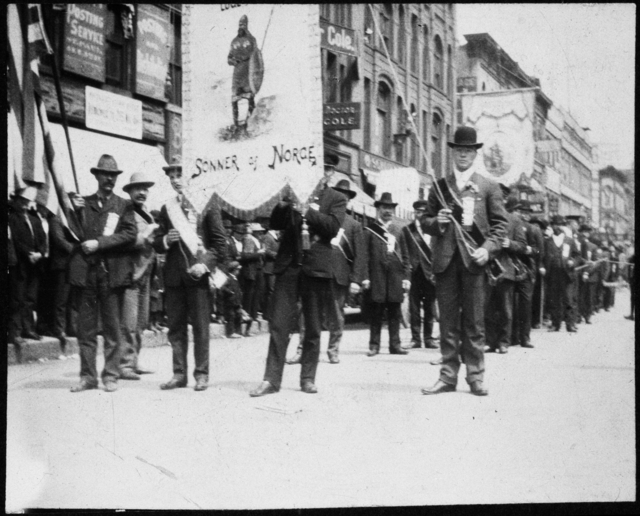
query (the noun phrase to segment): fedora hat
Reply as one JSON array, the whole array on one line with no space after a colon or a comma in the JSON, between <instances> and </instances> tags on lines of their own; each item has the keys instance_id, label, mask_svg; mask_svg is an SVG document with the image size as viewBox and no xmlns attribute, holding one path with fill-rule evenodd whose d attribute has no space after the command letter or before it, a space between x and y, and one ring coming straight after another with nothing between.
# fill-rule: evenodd
<instances>
[{"instance_id":1,"label":"fedora hat","mask_svg":"<svg viewBox=\"0 0 640 516\"><path fill-rule=\"evenodd\" d=\"M477 143L477 134L475 128L464 126L460 126L456 131L454 135L454 142L447 142L447 145L452 148L457 147L463 147L477 149L481 148L483 145L483 143Z\"/></svg>"},{"instance_id":2,"label":"fedora hat","mask_svg":"<svg viewBox=\"0 0 640 516\"><path fill-rule=\"evenodd\" d=\"M327 166L337 166L339 163L340 159L337 155L332 153L326 152L324 155L324 165Z\"/></svg>"},{"instance_id":3,"label":"fedora hat","mask_svg":"<svg viewBox=\"0 0 640 516\"><path fill-rule=\"evenodd\" d=\"M91 168L90 170L92 174L101 173L117 174L121 174L122 170L119 169L115 160L112 156L107 154L103 154L100 158L96 167Z\"/></svg>"},{"instance_id":4,"label":"fedora hat","mask_svg":"<svg viewBox=\"0 0 640 516\"><path fill-rule=\"evenodd\" d=\"M239 262L235 260L232 261L228 263L227 269L230 273L231 272L237 269L241 268L241 266Z\"/></svg>"},{"instance_id":5,"label":"fedora hat","mask_svg":"<svg viewBox=\"0 0 640 516\"><path fill-rule=\"evenodd\" d=\"M182 165L181 156L177 155L172 158L171 163L167 165L162 167L166 174L173 170L182 170Z\"/></svg>"},{"instance_id":6,"label":"fedora hat","mask_svg":"<svg viewBox=\"0 0 640 516\"><path fill-rule=\"evenodd\" d=\"M383 194L382 192L380 199L375 201L374 203L374 207L377 208L381 205L390 205L394 207L395 208L396 207L398 203L393 202L392 198L392 194L388 192L384 192Z\"/></svg>"},{"instance_id":7,"label":"fedora hat","mask_svg":"<svg viewBox=\"0 0 640 516\"><path fill-rule=\"evenodd\" d=\"M141 171L133 173L130 178L129 183L122 187L123 191L128 192L131 187L135 186L139 186L148 188L154 185L155 183L146 173Z\"/></svg>"},{"instance_id":8,"label":"fedora hat","mask_svg":"<svg viewBox=\"0 0 640 516\"><path fill-rule=\"evenodd\" d=\"M350 185L348 180L342 179L335 185L332 188L337 191L346 195L349 199L353 199L357 194L356 192L350 189Z\"/></svg>"},{"instance_id":9,"label":"fedora hat","mask_svg":"<svg viewBox=\"0 0 640 516\"><path fill-rule=\"evenodd\" d=\"M14 197L20 197L30 202L35 201L38 193L38 189L33 186L26 186L26 187L19 189L14 192Z\"/></svg>"},{"instance_id":10,"label":"fedora hat","mask_svg":"<svg viewBox=\"0 0 640 516\"><path fill-rule=\"evenodd\" d=\"M583 232L584 231L590 232L594 230L593 229L590 225L586 224L581 224L579 228L579 231Z\"/></svg>"},{"instance_id":11,"label":"fedora hat","mask_svg":"<svg viewBox=\"0 0 640 516\"><path fill-rule=\"evenodd\" d=\"M250 229L251 227L252 232L263 232L266 230L265 229L260 223L254 222L250 224Z\"/></svg>"},{"instance_id":12,"label":"fedora hat","mask_svg":"<svg viewBox=\"0 0 640 516\"><path fill-rule=\"evenodd\" d=\"M566 218L560 215L553 215L550 219L550 224L553 225L565 225L566 223Z\"/></svg>"},{"instance_id":13,"label":"fedora hat","mask_svg":"<svg viewBox=\"0 0 640 516\"><path fill-rule=\"evenodd\" d=\"M425 200L419 200L413 203L413 209L416 210L421 209L423 210L427 208L428 202Z\"/></svg>"}]
</instances>

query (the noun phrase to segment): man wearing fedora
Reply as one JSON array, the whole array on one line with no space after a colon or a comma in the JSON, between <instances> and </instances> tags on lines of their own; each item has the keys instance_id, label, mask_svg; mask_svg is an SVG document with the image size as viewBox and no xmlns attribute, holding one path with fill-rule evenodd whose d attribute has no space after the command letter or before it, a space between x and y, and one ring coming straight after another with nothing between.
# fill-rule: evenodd
<instances>
[{"instance_id":1,"label":"man wearing fedora","mask_svg":"<svg viewBox=\"0 0 640 516\"><path fill-rule=\"evenodd\" d=\"M420 220L424 214L427 204L427 200L419 200L413 203L414 215L414 221L402 228L401 235L406 244L411 268L411 286L409 290L409 315L412 339L411 348L420 348L424 344L425 348L437 349L438 345L433 336L433 330L436 314L435 280L432 268L431 236L423 232L420 224ZM424 317L421 316L421 309L424 309Z\"/></svg>"},{"instance_id":2,"label":"man wearing fedora","mask_svg":"<svg viewBox=\"0 0 640 516\"><path fill-rule=\"evenodd\" d=\"M262 244L254 234L254 231L263 229L258 223L247 223L242 241L242 250L239 256L238 260L242 267L240 273L242 293L243 293L243 304L242 308L248 313L251 319L247 324L244 335L249 337L252 324L256 321L260 302L260 297L263 286L263 268L265 251Z\"/></svg>"},{"instance_id":3,"label":"man wearing fedora","mask_svg":"<svg viewBox=\"0 0 640 516\"><path fill-rule=\"evenodd\" d=\"M44 271L43 267L46 250L46 235L39 217L29 212L28 208L29 204L35 201L38 190L33 186L28 186L16 191L13 196L8 219L9 230L16 253L16 266L11 270L10 281L10 313L8 329L8 341L18 345L23 344L25 338L37 340L41 338L35 331L34 309L36 309L40 278Z\"/></svg>"},{"instance_id":4,"label":"man wearing fedora","mask_svg":"<svg viewBox=\"0 0 640 516\"><path fill-rule=\"evenodd\" d=\"M296 322L298 300L300 299L305 323L305 332L301 360L300 385L302 392L313 394L318 392L315 381L319 356L323 314L335 308L331 286L332 271L331 267L332 239L338 234L346 213L347 197L343 194L325 186L330 176L325 169L325 176L320 185L322 189L317 200L304 207L295 204L289 199L285 199L274 207L270 220L270 229L281 230L281 242L274 264L276 279L269 322L270 340L263 383L250 392L250 396L257 397L279 392L285 365L287 347Z\"/></svg>"},{"instance_id":5,"label":"man wearing fedora","mask_svg":"<svg viewBox=\"0 0 640 516\"><path fill-rule=\"evenodd\" d=\"M516 195L510 193L510 187L499 183L505 197L505 208L507 212L508 224L504 238L500 242L501 247L494 259L500 263L501 271L499 278L491 277L487 284L485 315L486 346L485 352L497 352L505 355L511 345L514 309L514 296L516 284L524 278L526 271L519 257L526 253L526 242L522 225L516 217L513 212L519 205L519 201Z\"/></svg>"},{"instance_id":6,"label":"man wearing fedora","mask_svg":"<svg viewBox=\"0 0 640 516\"><path fill-rule=\"evenodd\" d=\"M326 314L329 331L328 358L331 364L339 364L339 349L345 323L344 308L349 293L356 295L360 290L365 266L363 227L350 215L346 214L339 232L331 241L332 247L331 261L332 267L332 279L331 284L335 306L335 310L331 310ZM348 180L343 179L331 188L347 196L350 201L358 194L351 189ZM300 363L302 352L302 339L301 339L296 355L286 362L290 364Z\"/></svg>"},{"instance_id":7,"label":"man wearing fedora","mask_svg":"<svg viewBox=\"0 0 640 516\"><path fill-rule=\"evenodd\" d=\"M400 334L401 304L410 287L410 277L411 273L406 243L401 237L401 229L392 221L397 204L393 201L391 193L385 191L374 204L377 211L377 219L367 226L364 233L366 262L362 288L369 291L370 309L370 328L369 351L367 356L372 357L378 354L380 350L382 322L385 309L387 314L389 337L389 354L407 355L408 351L401 346Z\"/></svg>"},{"instance_id":8,"label":"man wearing fedora","mask_svg":"<svg viewBox=\"0 0 640 516\"><path fill-rule=\"evenodd\" d=\"M165 303L169 330L168 337L173 353L173 377L159 387L164 390L186 387L188 383L188 322L193 326L195 391L207 390L209 375L209 326L211 309L209 295L209 273L213 273L218 265L224 266L226 259L226 239L219 205L212 205L201 217L184 193L181 159L176 157L170 165L163 167L177 195L168 200L161 209L158 228L155 234L154 245L155 250L166 254L164 269Z\"/></svg>"},{"instance_id":9,"label":"man wearing fedora","mask_svg":"<svg viewBox=\"0 0 640 516\"><path fill-rule=\"evenodd\" d=\"M573 239L567 236L563 229L566 222L565 218L559 214L551 217L550 223L553 233L551 237L546 241L545 258L545 268L547 272L547 283L549 287L547 293L552 326L548 331L559 331L563 320L568 332L576 332L577 308L576 304L574 284L577 280L577 273L575 269L581 260L579 247Z\"/></svg>"},{"instance_id":10,"label":"man wearing fedora","mask_svg":"<svg viewBox=\"0 0 640 516\"><path fill-rule=\"evenodd\" d=\"M131 202L128 211L135 221L137 230L136 241L128 252L128 256L133 265L133 273L132 282L125 293L122 323L125 343L121 359L121 379L132 380L140 380L139 374L152 373L139 365L139 357L141 349L143 331L147 328L149 319L150 289L150 283L154 268L156 255L152 246L153 240L153 232L157 227L152 216L147 210L145 204L150 189L156 183L146 172L137 172L132 175L128 184L123 186L123 190L130 196Z\"/></svg>"},{"instance_id":11,"label":"man wearing fedora","mask_svg":"<svg viewBox=\"0 0 640 516\"><path fill-rule=\"evenodd\" d=\"M433 387L422 390L423 394L435 394L455 391L462 357L467 369L467 380L473 394L483 396L489 394L483 384L484 376L484 362L485 328L484 323L485 269L490 257L499 250L508 224L501 191L497 183L478 173L477 153L483 144L478 142L475 129L468 127L459 127L455 133L453 142L447 142L453 150L454 170L435 183L431 188L425 213L421 221L423 230L432 236L433 270L436 277L436 293L440 314L440 340L442 363L439 379Z\"/></svg>"},{"instance_id":12,"label":"man wearing fedora","mask_svg":"<svg viewBox=\"0 0 640 516\"><path fill-rule=\"evenodd\" d=\"M76 392L97 388L98 382L96 364L98 313L100 313L103 331L105 361L102 377L106 392L117 391L117 381L120 376L120 360L124 340L121 327L121 317L126 289L132 282L132 264L127 255L127 247L136 240L136 224L131 212L127 210L128 202L113 192L118 175L122 173L112 155L103 154L95 167L91 169L98 183L98 192L86 197L74 196L70 199L80 213L82 243L76 246L70 257L69 266L69 283L79 290L79 309L77 333L81 359L80 382L70 390Z\"/></svg>"}]
</instances>

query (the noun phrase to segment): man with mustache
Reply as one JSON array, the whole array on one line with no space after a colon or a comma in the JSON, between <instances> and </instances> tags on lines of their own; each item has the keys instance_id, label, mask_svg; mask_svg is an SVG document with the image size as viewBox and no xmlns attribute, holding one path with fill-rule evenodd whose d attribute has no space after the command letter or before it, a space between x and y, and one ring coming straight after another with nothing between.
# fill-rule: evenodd
<instances>
[{"instance_id":1,"label":"man with mustache","mask_svg":"<svg viewBox=\"0 0 640 516\"><path fill-rule=\"evenodd\" d=\"M121 369L120 378L127 380L140 380L140 374L152 373L140 366L138 361L141 348L143 331L147 328L149 316L150 282L155 262L155 252L152 246L154 230L158 227L145 205L149 192L149 188L156 183L143 172L137 172L131 175L130 182L122 188L132 199L127 213L134 218L137 230L136 240L127 254L132 264L133 272L132 283L127 289L125 293L122 324L125 343L121 359Z\"/></svg>"},{"instance_id":2,"label":"man with mustache","mask_svg":"<svg viewBox=\"0 0 640 516\"><path fill-rule=\"evenodd\" d=\"M246 120L239 123L238 116L238 102L242 99L247 99L249 104L248 115L249 117L255 108L254 93L251 88L249 79L250 67L250 59L257 46L256 40L248 30L248 17L244 14L240 19L239 23L238 34L232 41L230 51L228 55L228 64L234 67L232 86L232 103L234 123L236 127L246 125Z\"/></svg>"},{"instance_id":3,"label":"man with mustache","mask_svg":"<svg viewBox=\"0 0 640 516\"><path fill-rule=\"evenodd\" d=\"M131 264L126 255L125 248L136 240L136 225L131 212L127 211L128 202L112 192L118 175L122 173L112 155L103 154L97 166L91 169L98 183L98 192L87 197L73 196L72 201L81 221L82 244L76 243L68 264L69 284L79 289L79 308L77 333L81 359L80 382L70 390L76 392L98 388L96 363L98 316L100 312L103 330L105 362L102 377L106 392L117 391L117 381L120 375L120 356L123 340L120 321L126 288L131 284Z\"/></svg>"}]
</instances>

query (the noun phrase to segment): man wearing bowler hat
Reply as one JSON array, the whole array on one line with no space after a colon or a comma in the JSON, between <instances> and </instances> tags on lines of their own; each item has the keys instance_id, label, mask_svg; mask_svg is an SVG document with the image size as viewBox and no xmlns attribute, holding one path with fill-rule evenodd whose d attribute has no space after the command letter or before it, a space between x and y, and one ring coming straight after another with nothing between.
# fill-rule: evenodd
<instances>
[{"instance_id":1,"label":"man wearing bowler hat","mask_svg":"<svg viewBox=\"0 0 640 516\"><path fill-rule=\"evenodd\" d=\"M73 196L71 200L77 210L82 212L78 218L81 222L82 243L76 246L70 257L69 266L69 283L80 290L77 334L81 360L80 383L70 390L76 392L97 388L98 382L96 366L98 311L101 317L103 332L105 361L102 377L106 392L117 391L117 381L120 376L120 358L124 340L121 328L121 317L126 289L132 282L132 262L128 259L126 248L136 240L136 224L131 211L126 210L129 202L113 193L118 175L122 173L112 156L105 154L100 157L97 166L91 169L98 183L98 192L87 197Z\"/></svg>"},{"instance_id":2,"label":"man wearing bowler hat","mask_svg":"<svg viewBox=\"0 0 640 516\"><path fill-rule=\"evenodd\" d=\"M423 232L420 223L420 218L424 215L427 204L427 200L419 200L413 203L414 215L414 221L402 228L402 237L405 241L411 267L411 287L409 291L409 311L412 339L411 348L421 348L424 341L424 347L437 349L438 345L432 335L436 312L435 280L432 269L431 235ZM421 308L424 308L424 317L421 317Z\"/></svg>"},{"instance_id":3,"label":"man wearing bowler hat","mask_svg":"<svg viewBox=\"0 0 640 516\"><path fill-rule=\"evenodd\" d=\"M440 377L433 387L422 390L423 394L438 394L456 390L461 359L466 364L467 380L473 394L483 396L489 394L484 385L484 362L485 328L484 324L485 268L491 257L499 250L507 228L507 215L503 205L503 197L498 184L478 173L477 153L483 144L478 142L475 129L468 127L459 127L455 132L454 141L447 144L453 149L454 168L446 177L438 180L430 190L425 213L421 220L423 231L432 236L433 270L436 277L436 293L440 314L440 342L442 358Z\"/></svg>"},{"instance_id":4,"label":"man wearing bowler hat","mask_svg":"<svg viewBox=\"0 0 640 516\"><path fill-rule=\"evenodd\" d=\"M132 261L133 267L132 283L125 292L124 306L122 320L125 344L121 359L121 379L132 380L140 380L139 375L152 372L143 368L139 363L143 331L147 328L149 319L150 283L156 257L153 247L153 232L158 227L145 205L150 188L156 183L146 172L137 172L132 175L128 184L123 186L123 190L130 196L131 200L128 210L135 220L137 231L136 241L128 252L128 258Z\"/></svg>"},{"instance_id":5,"label":"man wearing bowler hat","mask_svg":"<svg viewBox=\"0 0 640 516\"><path fill-rule=\"evenodd\" d=\"M391 193L385 191L374 204L377 211L377 219L366 228L364 234L366 263L362 288L369 291L371 304L370 336L368 357L372 357L378 354L380 349L382 322L385 308L387 312L389 338L389 354L405 355L409 352L401 347L400 332L401 306L405 294L410 290L410 266L406 243L401 237L401 229L392 222L397 204L393 201Z\"/></svg>"},{"instance_id":6,"label":"man wearing bowler hat","mask_svg":"<svg viewBox=\"0 0 640 516\"><path fill-rule=\"evenodd\" d=\"M156 251L166 253L164 269L165 303L169 330L168 337L173 353L173 377L159 387L164 390L186 387L188 382L188 369L187 356L189 344L188 335L188 321L192 325L193 335L195 391L207 390L209 377L209 323L211 310L209 296L209 274L214 272L218 264L223 265L226 260L226 239L219 206L213 204L201 217L185 195L182 174L182 164L177 156L170 165L163 167L177 195L168 200L161 210L158 222L159 227L155 234L154 245Z\"/></svg>"}]
</instances>

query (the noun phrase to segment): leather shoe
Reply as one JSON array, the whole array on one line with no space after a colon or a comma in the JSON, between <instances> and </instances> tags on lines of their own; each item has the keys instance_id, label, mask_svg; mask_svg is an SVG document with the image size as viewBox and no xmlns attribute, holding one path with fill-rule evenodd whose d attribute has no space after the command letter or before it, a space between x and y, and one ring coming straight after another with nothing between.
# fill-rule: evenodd
<instances>
[{"instance_id":1,"label":"leather shoe","mask_svg":"<svg viewBox=\"0 0 640 516\"><path fill-rule=\"evenodd\" d=\"M425 388L421 390L422 394L429 395L437 394L456 391L456 385L446 383L440 380L438 380L434 386L430 388Z\"/></svg>"},{"instance_id":2,"label":"leather shoe","mask_svg":"<svg viewBox=\"0 0 640 516\"><path fill-rule=\"evenodd\" d=\"M624 317L629 320L634 320L634 316L632 315L625 315Z\"/></svg>"},{"instance_id":3,"label":"leather shoe","mask_svg":"<svg viewBox=\"0 0 640 516\"><path fill-rule=\"evenodd\" d=\"M135 372L136 374L141 375L148 374L152 374L155 372L141 367L136 367Z\"/></svg>"},{"instance_id":4,"label":"leather shoe","mask_svg":"<svg viewBox=\"0 0 640 516\"><path fill-rule=\"evenodd\" d=\"M70 389L70 392L74 393L79 392L81 392L87 390L97 389L98 385L93 383L91 383L85 380L81 380L79 383Z\"/></svg>"},{"instance_id":5,"label":"leather shoe","mask_svg":"<svg viewBox=\"0 0 640 516\"><path fill-rule=\"evenodd\" d=\"M379 354L379 349L377 349L373 348L375 349L370 349L368 353L367 354L368 357L372 357L378 354Z\"/></svg>"},{"instance_id":6,"label":"leather shoe","mask_svg":"<svg viewBox=\"0 0 640 516\"><path fill-rule=\"evenodd\" d=\"M521 344L521 347L526 348L534 348L534 347L530 342L526 342L526 343Z\"/></svg>"},{"instance_id":7,"label":"leather shoe","mask_svg":"<svg viewBox=\"0 0 640 516\"><path fill-rule=\"evenodd\" d=\"M163 390L169 390L177 388L182 388L187 386L187 382L186 380L182 380L178 378L173 378L167 382L160 385L160 389Z\"/></svg>"},{"instance_id":8,"label":"leather shoe","mask_svg":"<svg viewBox=\"0 0 640 516\"><path fill-rule=\"evenodd\" d=\"M440 358L430 361L431 366L432 365L440 365L444 362L443 361L442 357L438 357Z\"/></svg>"},{"instance_id":9,"label":"leather shoe","mask_svg":"<svg viewBox=\"0 0 640 516\"><path fill-rule=\"evenodd\" d=\"M336 364L340 363L340 361L337 355L333 354L328 354L329 362L332 364Z\"/></svg>"},{"instance_id":10,"label":"leather shoe","mask_svg":"<svg viewBox=\"0 0 640 516\"><path fill-rule=\"evenodd\" d=\"M286 363L290 365L296 364L300 364L301 360L301 355L297 353L291 358L286 360Z\"/></svg>"},{"instance_id":11,"label":"leather shoe","mask_svg":"<svg viewBox=\"0 0 640 516\"><path fill-rule=\"evenodd\" d=\"M205 391L208 387L208 380L205 378L199 378L197 379L196 380L196 384L194 388L195 391Z\"/></svg>"},{"instance_id":12,"label":"leather shoe","mask_svg":"<svg viewBox=\"0 0 640 516\"><path fill-rule=\"evenodd\" d=\"M553 326L555 327L548 328L548 332L559 332L561 328Z\"/></svg>"},{"instance_id":13,"label":"leather shoe","mask_svg":"<svg viewBox=\"0 0 640 516\"><path fill-rule=\"evenodd\" d=\"M471 382L469 385L470 385L471 393L478 396L484 396L488 395L488 391L485 387L484 389L482 382L478 380L478 381Z\"/></svg>"},{"instance_id":14,"label":"leather shoe","mask_svg":"<svg viewBox=\"0 0 640 516\"><path fill-rule=\"evenodd\" d=\"M27 339L36 340L41 340L42 337L38 334L32 331L24 331L22 334L23 337Z\"/></svg>"},{"instance_id":15,"label":"leather shoe","mask_svg":"<svg viewBox=\"0 0 640 516\"><path fill-rule=\"evenodd\" d=\"M13 343L14 345L21 346L25 344L26 344L26 340L20 336L16 336L12 338L9 338L9 343Z\"/></svg>"},{"instance_id":16,"label":"leather shoe","mask_svg":"<svg viewBox=\"0 0 640 516\"><path fill-rule=\"evenodd\" d=\"M121 371L120 376L119 378L125 380L140 380L140 376L136 373L130 369L126 369Z\"/></svg>"},{"instance_id":17,"label":"leather shoe","mask_svg":"<svg viewBox=\"0 0 640 516\"><path fill-rule=\"evenodd\" d=\"M496 348L487 345L486 347L485 345L484 352L487 353L495 353L497 351Z\"/></svg>"},{"instance_id":18,"label":"leather shoe","mask_svg":"<svg viewBox=\"0 0 640 516\"><path fill-rule=\"evenodd\" d=\"M117 383L114 381L108 381L104 383L104 390L107 392L115 392L117 389Z\"/></svg>"},{"instance_id":19,"label":"leather shoe","mask_svg":"<svg viewBox=\"0 0 640 516\"><path fill-rule=\"evenodd\" d=\"M271 383L267 381L263 381L259 387L251 391L250 394L251 397L258 397L263 396L269 394L276 393L279 391Z\"/></svg>"},{"instance_id":20,"label":"leather shoe","mask_svg":"<svg viewBox=\"0 0 640 516\"><path fill-rule=\"evenodd\" d=\"M426 341L425 340L425 345L424 347L428 349L437 349L440 347L435 339L430 339Z\"/></svg>"},{"instance_id":21,"label":"leather shoe","mask_svg":"<svg viewBox=\"0 0 640 516\"><path fill-rule=\"evenodd\" d=\"M500 354L504 354L508 353L508 348L504 346L500 346L498 349L498 353Z\"/></svg>"},{"instance_id":22,"label":"leather shoe","mask_svg":"<svg viewBox=\"0 0 640 516\"><path fill-rule=\"evenodd\" d=\"M401 348L403 347L399 347L395 348L390 348L389 350L389 354L396 355L406 355L410 352L406 349Z\"/></svg>"},{"instance_id":23,"label":"leather shoe","mask_svg":"<svg viewBox=\"0 0 640 516\"><path fill-rule=\"evenodd\" d=\"M567 328L567 331L572 333L577 332L577 328L574 326L572 326Z\"/></svg>"},{"instance_id":24,"label":"leather shoe","mask_svg":"<svg viewBox=\"0 0 640 516\"><path fill-rule=\"evenodd\" d=\"M301 390L306 393L314 394L318 392L317 388L313 382L309 380L306 380L301 383Z\"/></svg>"},{"instance_id":25,"label":"leather shoe","mask_svg":"<svg viewBox=\"0 0 640 516\"><path fill-rule=\"evenodd\" d=\"M411 346L410 346L406 349L415 349L420 348L422 347L422 343L418 341L413 341Z\"/></svg>"}]
</instances>

